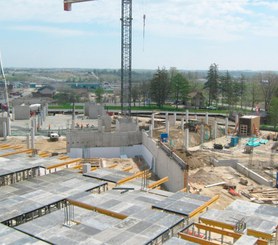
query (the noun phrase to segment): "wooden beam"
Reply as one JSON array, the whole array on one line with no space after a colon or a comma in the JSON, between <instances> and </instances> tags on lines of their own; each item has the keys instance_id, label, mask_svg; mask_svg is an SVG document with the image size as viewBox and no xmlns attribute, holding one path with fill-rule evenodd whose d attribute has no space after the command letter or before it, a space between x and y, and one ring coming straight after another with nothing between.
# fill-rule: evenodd
<instances>
[{"instance_id":1,"label":"wooden beam","mask_svg":"<svg viewBox=\"0 0 278 245\"><path fill-rule=\"evenodd\" d=\"M221 229L206 225L197 223L194 223L194 226L199 229L216 233L231 237L235 239L239 239L242 235L238 233L236 233L233 231L229 231Z\"/></svg>"},{"instance_id":2,"label":"wooden beam","mask_svg":"<svg viewBox=\"0 0 278 245\"><path fill-rule=\"evenodd\" d=\"M40 152L38 155L41 157L47 157L51 156L51 153L47 152Z\"/></svg>"},{"instance_id":3,"label":"wooden beam","mask_svg":"<svg viewBox=\"0 0 278 245\"><path fill-rule=\"evenodd\" d=\"M80 158L75 158L77 159L72 159L72 160L61 163L55 164L51 166L47 167L48 170L60 167L74 163L80 162L82 159Z\"/></svg>"},{"instance_id":4,"label":"wooden beam","mask_svg":"<svg viewBox=\"0 0 278 245\"><path fill-rule=\"evenodd\" d=\"M141 172L138 172L131 176L126 177L118 181L116 184L119 185L127 182L138 177L141 177L144 173L144 171L139 171Z\"/></svg>"},{"instance_id":5,"label":"wooden beam","mask_svg":"<svg viewBox=\"0 0 278 245\"><path fill-rule=\"evenodd\" d=\"M61 156L57 159L61 160L64 160L69 159L69 156L63 155L64 156Z\"/></svg>"},{"instance_id":6,"label":"wooden beam","mask_svg":"<svg viewBox=\"0 0 278 245\"><path fill-rule=\"evenodd\" d=\"M258 231L251 229L247 229L247 235L253 236L255 237L262 238L268 240L270 240L274 237L270 234Z\"/></svg>"},{"instance_id":7,"label":"wooden beam","mask_svg":"<svg viewBox=\"0 0 278 245\"><path fill-rule=\"evenodd\" d=\"M122 220L128 217L127 215L122 214L118 213L105 209L94 206L84 203L75 200L69 199L67 199L68 202L73 205L82 208L93 211L98 212L111 217L117 218Z\"/></svg>"},{"instance_id":8,"label":"wooden beam","mask_svg":"<svg viewBox=\"0 0 278 245\"><path fill-rule=\"evenodd\" d=\"M0 148L3 149L8 149L12 147L12 145L8 144L2 144L4 145L0 145Z\"/></svg>"},{"instance_id":9,"label":"wooden beam","mask_svg":"<svg viewBox=\"0 0 278 245\"><path fill-rule=\"evenodd\" d=\"M1 156L0 154L0 157L5 157L18 154L23 153L31 153L32 151L32 149L23 149L25 150L20 150L12 152L2 154Z\"/></svg>"},{"instance_id":10,"label":"wooden beam","mask_svg":"<svg viewBox=\"0 0 278 245\"><path fill-rule=\"evenodd\" d=\"M9 144L0 144L0 148L7 147L8 146L12 146Z\"/></svg>"},{"instance_id":11,"label":"wooden beam","mask_svg":"<svg viewBox=\"0 0 278 245\"><path fill-rule=\"evenodd\" d=\"M215 196L205 203L193 211L189 214L189 218L191 218L196 215L204 211L204 209L205 209L209 206L215 202L219 199L220 195L217 195Z\"/></svg>"},{"instance_id":12,"label":"wooden beam","mask_svg":"<svg viewBox=\"0 0 278 245\"><path fill-rule=\"evenodd\" d=\"M218 227L231 230L234 230L235 226L236 225L227 224L222 222L216 221L211 220L200 217L201 218L199 218L202 223L209 225Z\"/></svg>"},{"instance_id":13,"label":"wooden beam","mask_svg":"<svg viewBox=\"0 0 278 245\"><path fill-rule=\"evenodd\" d=\"M166 177L165 177L153 183L148 185L148 188L153 189L162 184L168 181L169 180L168 176Z\"/></svg>"},{"instance_id":14,"label":"wooden beam","mask_svg":"<svg viewBox=\"0 0 278 245\"><path fill-rule=\"evenodd\" d=\"M73 166L72 169L81 169L83 165L84 164L80 164Z\"/></svg>"},{"instance_id":15,"label":"wooden beam","mask_svg":"<svg viewBox=\"0 0 278 245\"><path fill-rule=\"evenodd\" d=\"M187 188L186 187L180 190L178 191L181 192L187 192Z\"/></svg>"},{"instance_id":16,"label":"wooden beam","mask_svg":"<svg viewBox=\"0 0 278 245\"><path fill-rule=\"evenodd\" d=\"M130 167L123 168L122 171L128 172L129 171L133 169L133 166L128 166Z\"/></svg>"},{"instance_id":17,"label":"wooden beam","mask_svg":"<svg viewBox=\"0 0 278 245\"><path fill-rule=\"evenodd\" d=\"M108 168L113 168L117 166L119 164L113 164L107 167Z\"/></svg>"},{"instance_id":18,"label":"wooden beam","mask_svg":"<svg viewBox=\"0 0 278 245\"><path fill-rule=\"evenodd\" d=\"M24 148L22 147L24 146L17 145L15 145L12 149L16 150Z\"/></svg>"},{"instance_id":19,"label":"wooden beam","mask_svg":"<svg viewBox=\"0 0 278 245\"><path fill-rule=\"evenodd\" d=\"M201 239L203 238L193 236L188 234L179 232L178 234L180 237L181 238L187 241L195 242L195 243L203 245L219 245L219 243L215 243L207 240Z\"/></svg>"}]
</instances>

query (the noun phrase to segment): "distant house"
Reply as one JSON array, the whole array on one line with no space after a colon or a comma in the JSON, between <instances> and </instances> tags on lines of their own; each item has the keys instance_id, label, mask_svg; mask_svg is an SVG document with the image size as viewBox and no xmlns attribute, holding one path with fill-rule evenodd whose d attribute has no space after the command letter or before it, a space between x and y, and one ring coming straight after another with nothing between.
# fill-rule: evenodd
<instances>
[{"instance_id":1,"label":"distant house","mask_svg":"<svg viewBox=\"0 0 278 245\"><path fill-rule=\"evenodd\" d=\"M201 108L205 106L205 97L202 92L193 92L188 95L189 99L191 102L191 106L195 107L196 108Z\"/></svg>"},{"instance_id":2,"label":"distant house","mask_svg":"<svg viewBox=\"0 0 278 245\"><path fill-rule=\"evenodd\" d=\"M78 89L96 89L101 87L101 84L99 83L73 83L72 85L71 83L71 88Z\"/></svg>"},{"instance_id":3,"label":"distant house","mask_svg":"<svg viewBox=\"0 0 278 245\"><path fill-rule=\"evenodd\" d=\"M49 85L45 85L47 86L44 86L38 89L37 92L33 92L32 95L35 97L53 97L55 95L56 91L57 90L53 87Z\"/></svg>"}]
</instances>

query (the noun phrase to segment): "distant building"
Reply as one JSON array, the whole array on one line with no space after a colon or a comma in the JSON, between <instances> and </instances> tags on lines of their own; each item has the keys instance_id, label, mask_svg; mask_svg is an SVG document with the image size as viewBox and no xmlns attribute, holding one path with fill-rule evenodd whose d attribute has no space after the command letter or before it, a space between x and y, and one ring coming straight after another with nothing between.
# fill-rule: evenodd
<instances>
[{"instance_id":1,"label":"distant building","mask_svg":"<svg viewBox=\"0 0 278 245\"><path fill-rule=\"evenodd\" d=\"M202 92L193 92L188 95L188 96L191 102L191 106L198 108L201 108L205 106L205 97Z\"/></svg>"},{"instance_id":2,"label":"distant building","mask_svg":"<svg viewBox=\"0 0 278 245\"><path fill-rule=\"evenodd\" d=\"M30 88L36 88L37 84L33 82L32 81L29 85Z\"/></svg>"},{"instance_id":3,"label":"distant building","mask_svg":"<svg viewBox=\"0 0 278 245\"><path fill-rule=\"evenodd\" d=\"M101 87L101 84L99 83L73 83L72 85L71 83L71 88L78 89L96 89Z\"/></svg>"},{"instance_id":4,"label":"distant building","mask_svg":"<svg viewBox=\"0 0 278 245\"><path fill-rule=\"evenodd\" d=\"M37 92L34 92L32 93L33 97L53 97L55 95L56 91L57 90L53 87L49 85L45 85L47 86L44 86L38 89Z\"/></svg>"}]
</instances>

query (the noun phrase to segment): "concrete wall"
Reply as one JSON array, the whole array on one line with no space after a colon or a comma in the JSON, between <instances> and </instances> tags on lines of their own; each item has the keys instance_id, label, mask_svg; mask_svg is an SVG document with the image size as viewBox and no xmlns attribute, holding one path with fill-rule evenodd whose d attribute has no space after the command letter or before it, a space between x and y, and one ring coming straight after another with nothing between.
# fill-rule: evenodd
<instances>
[{"instance_id":1,"label":"concrete wall","mask_svg":"<svg viewBox=\"0 0 278 245\"><path fill-rule=\"evenodd\" d=\"M88 102L84 104L84 115L89 117L91 119L97 119L99 115L100 116L105 115L105 113L104 106L102 105L96 105L98 104Z\"/></svg>"},{"instance_id":2,"label":"concrete wall","mask_svg":"<svg viewBox=\"0 0 278 245\"><path fill-rule=\"evenodd\" d=\"M87 130L75 130L67 133L67 152L69 152L71 148L80 148L103 147L121 147L128 146L137 145L142 143L142 134L140 131L130 132L102 132Z\"/></svg>"},{"instance_id":3,"label":"concrete wall","mask_svg":"<svg viewBox=\"0 0 278 245\"><path fill-rule=\"evenodd\" d=\"M138 124L136 122L131 119L127 118L122 118L118 120L119 124L118 122L118 127L117 131L122 132L137 131L138 129Z\"/></svg>"},{"instance_id":4,"label":"concrete wall","mask_svg":"<svg viewBox=\"0 0 278 245\"><path fill-rule=\"evenodd\" d=\"M14 106L13 109L13 114L14 112L13 116L14 120L25 120L30 118L30 108L27 104L27 106Z\"/></svg>"},{"instance_id":5,"label":"concrete wall","mask_svg":"<svg viewBox=\"0 0 278 245\"><path fill-rule=\"evenodd\" d=\"M70 157L74 158L79 157L87 158L100 157L109 157L107 158L119 157L122 155L126 155L129 157L142 156L155 174L160 178L168 176L169 177L169 181L165 183L167 189L174 192L184 188L184 167L185 163L174 154L170 155L164 150L152 139L148 136L146 132L142 132L138 131L134 132L121 132L109 133L93 131L82 131L73 131L67 135L67 149Z\"/></svg>"},{"instance_id":6,"label":"concrete wall","mask_svg":"<svg viewBox=\"0 0 278 245\"><path fill-rule=\"evenodd\" d=\"M144 131L143 136L143 145L142 156L152 169L152 170L160 179L167 176L169 177L169 181L165 183L166 188L170 191L175 192L180 190L184 188L184 176L185 172L177 162L173 158L173 156L169 157L167 153L151 138ZM151 157L152 154L152 159Z\"/></svg>"},{"instance_id":7,"label":"concrete wall","mask_svg":"<svg viewBox=\"0 0 278 245\"><path fill-rule=\"evenodd\" d=\"M237 159L229 160L221 160L211 159L211 163L215 166L217 167L222 166L229 166L235 169L236 170L240 173L244 175L258 183L264 185L269 186L273 186L273 181L266 179L262 176L248 168L242 164L239 163Z\"/></svg>"},{"instance_id":8,"label":"concrete wall","mask_svg":"<svg viewBox=\"0 0 278 245\"><path fill-rule=\"evenodd\" d=\"M236 170L241 173L258 183L264 185L273 187L273 181L266 179L262 176L255 172L249 169L243 165L239 163L238 163L236 167Z\"/></svg>"},{"instance_id":9,"label":"concrete wall","mask_svg":"<svg viewBox=\"0 0 278 245\"><path fill-rule=\"evenodd\" d=\"M99 157L104 158L118 158L124 155L125 155L129 158L132 158L136 156L141 155L142 149L142 145L132 145L134 146L120 147L106 147L86 148L71 148L68 155L72 158L95 158Z\"/></svg>"}]
</instances>

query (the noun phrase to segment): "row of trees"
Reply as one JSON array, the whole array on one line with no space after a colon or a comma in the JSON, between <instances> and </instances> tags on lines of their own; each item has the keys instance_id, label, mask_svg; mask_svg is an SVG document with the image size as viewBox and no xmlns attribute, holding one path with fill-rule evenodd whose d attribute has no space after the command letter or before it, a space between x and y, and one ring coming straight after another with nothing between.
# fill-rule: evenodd
<instances>
[{"instance_id":1,"label":"row of trees","mask_svg":"<svg viewBox=\"0 0 278 245\"><path fill-rule=\"evenodd\" d=\"M178 103L179 101L186 102L190 88L189 82L185 75L174 68L173 68L168 71L164 68L158 68L152 79L148 82L144 82L140 84L136 85L132 87L131 95L134 105L136 101L142 102L145 104L150 100L156 103L159 108L163 107L168 100Z\"/></svg>"},{"instance_id":2,"label":"row of trees","mask_svg":"<svg viewBox=\"0 0 278 245\"><path fill-rule=\"evenodd\" d=\"M242 75L238 78L232 78L228 70L223 74L219 73L217 64L212 64L209 69L207 76L207 81L204 87L208 92L208 101L209 105L213 104L218 105L220 101L223 105L225 103L229 108L237 106L239 103L242 109L243 104L249 104L253 109L255 106L255 104L261 102L262 99L264 102L265 111L269 111L272 99L278 92L278 74L268 72L264 73L260 73L252 77L246 78Z\"/></svg>"}]
</instances>

